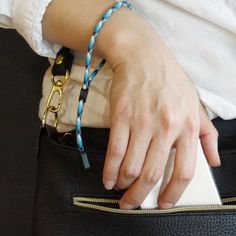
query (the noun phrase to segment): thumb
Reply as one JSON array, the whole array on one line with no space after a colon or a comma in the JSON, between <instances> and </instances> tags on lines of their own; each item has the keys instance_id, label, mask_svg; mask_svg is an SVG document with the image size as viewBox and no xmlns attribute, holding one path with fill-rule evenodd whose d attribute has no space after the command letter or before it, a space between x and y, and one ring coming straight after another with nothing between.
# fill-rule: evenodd
<instances>
[{"instance_id":1,"label":"thumb","mask_svg":"<svg viewBox=\"0 0 236 236\"><path fill-rule=\"evenodd\" d=\"M218 150L218 132L208 117L204 108L202 104L200 104L200 138L203 149L206 157L209 163L212 167L219 167L221 164L220 158Z\"/></svg>"}]
</instances>

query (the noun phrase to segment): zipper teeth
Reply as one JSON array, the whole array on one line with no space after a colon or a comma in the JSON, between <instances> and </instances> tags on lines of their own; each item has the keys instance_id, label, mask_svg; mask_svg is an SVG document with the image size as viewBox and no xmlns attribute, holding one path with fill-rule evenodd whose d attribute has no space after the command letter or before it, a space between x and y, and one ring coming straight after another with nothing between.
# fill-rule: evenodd
<instances>
[{"instance_id":1,"label":"zipper teeth","mask_svg":"<svg viewBox=\"0 0 236 236\"><path fill-rule=\"evenodd\" d=\"M102 206L95 204L91 204L94 203L103 203L118 204L120 200L116 199L104 199L94 198L78 197L74 197L73 199L73 203L74 205L79 207L93 209L112 213L129 214L162 214L175 213L187 211L205 211L209 210L213 211L220 210L236 210L236 205L224 205L226 206L218 205L203 205L189 206L177 207L169 209L151 209L133 210L119 209L108 207ZM228 199L232 202L236 200L236 196L235 198L226 198L224 202ZM85 203L85 202L89 202L90 203Z\"/></svg>"},{"instance_id":2,"label":"zipper teeth","mask_svg":"<svg viewBox=\"0 0 236 236\"><path fill-rule=\"evenodd\" d=\"M226 198L222 199L222 203L227 203L236 202L236 197L228 197L230 198Z\"/></svg>"}]
</instances>

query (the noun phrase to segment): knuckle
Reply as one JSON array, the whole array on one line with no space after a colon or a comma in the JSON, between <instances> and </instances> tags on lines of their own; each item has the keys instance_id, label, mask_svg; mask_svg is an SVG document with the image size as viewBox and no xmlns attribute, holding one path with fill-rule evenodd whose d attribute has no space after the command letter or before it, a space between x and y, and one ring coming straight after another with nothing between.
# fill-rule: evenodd
<instances>
[{"instance_id":1,"label":"knuckle","mask_svg":"<svg viewBox=\"0 0 236 236\"><path fill-rule=\"evenodd\" d=\"M119 117L119 119L127 123L130 123L131 119L132 121L133 112L132 108L129 103L124 103L124 102L121 104L117 105L117 107L113 117L115 118L114 122L118 121L117 120L117 117Z\"/></svg>"},{"instance_id":2,"label":"knuckle","mask_svg":"<svg viewBox=\"0 0 236 236\"><path fill-rule=\"evenodd\" d=\"M144 173L143 180L143 181L149 185L153 185L157 183L157 181L161 178L162 174L162 170L160 169L156 169L149 171L145 174Z\"/></svg>"},{"instance_id":3,"label":"knuckle","mask_svg":"<svg viewBox=\"0 0 236 236\"><path fill-rule=\"evenodd\" d=\"M141 171L140 170L139 168L135 167L128 167L128 168L123 171L122 170L122 175L127 179L135 179L139 176Z\"/></svg>"},{"instance_id":4,"label":"knuckle","mask_svg":"<svg viewBox=\"0 0 236 236\"><path fill-rule=\"evenodd\" d=\"M134 195L131 196L127 199L125 201L133 206L137 206L141 204L142 203L142 199L140 198L138 194Z\"/></svg>"},{"instance_id":5,"label":"knuckle","mask_svg":"<svg viewBox=\"0 0 236 236\"><path fill-rule=\"evenodd\" d=\"M140 130L144 130L151 127L151 114L147 113L149 112L145 112L139 116L138 121L140 129Z\"/></svg>"},{"instance_id":6,"label":"knuckle","mask_svg":"<svg viewBox=\"0 0 236 236\"><path fill-rule=\"evenodd\" d=\"M174 116L170 111L167 111L163 112L161 119L162 119L162 125L165 131L165 132L169 133L167 132L171 132L176 125L176 121Z\"/></svg>"},{"instance_id":7,"label":"knuckle","mask_svg":"<svg viewBox=\"0 0 236 236\"><path fill-rule=\"evenodd\" d=\"M183 183L189 183L192 179L194 175L194 171L185 171L181 172L177 179L178 179L178 182Z\"/></svg>"},{"instance_id":8,"label":"knuckle","mask_svg":"<svg viewBox=\"0 0 236 236\"><path fill-rule=\"evenodd\" d=\"M123 158L124 154L125 154L125 150L118 144L113 144L115 145L111 145L109 152L109 156L114 159L118 159Z\"/></svg>"},{"instance_id":9,"label":"knuckle","mask_svg":"<svg viewBox=\"0 0 236 236\"><path fill-rule=\"evenodd\" d=\"M191 134L195 134L197 133L199 129L199 125L197 121L193 118L192 117L188 117L185 124L186 126L186 127Z\"/></svg>"}]
</instances>

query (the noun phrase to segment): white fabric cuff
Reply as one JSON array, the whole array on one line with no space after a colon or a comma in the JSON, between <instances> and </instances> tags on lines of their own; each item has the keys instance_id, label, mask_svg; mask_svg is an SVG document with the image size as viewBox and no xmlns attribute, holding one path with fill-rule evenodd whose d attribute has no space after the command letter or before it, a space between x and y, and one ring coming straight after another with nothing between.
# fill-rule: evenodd
<instances>
[{"instance_id":1,"label":"white fabric cuff","mask_svg":"<svg viewBox=\"0 0 236 236\"><path fill-rule=\"evenodd\" d=\"M17 31L23 36L33 50L38 54L42 56L54 58L56 57L56 54L62 46L58 44L52 43L44 39L42 35L42 19L47 7L52 0L15 0L12 11L13 18L13 22Z\"/></svg>"}]
</instances>

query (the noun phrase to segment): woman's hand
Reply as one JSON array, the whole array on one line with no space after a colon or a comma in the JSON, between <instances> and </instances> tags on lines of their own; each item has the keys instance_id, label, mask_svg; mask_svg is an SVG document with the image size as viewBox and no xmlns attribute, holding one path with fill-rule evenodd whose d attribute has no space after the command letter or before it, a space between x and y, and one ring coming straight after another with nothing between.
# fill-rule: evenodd
<instances>
[{"instance_id":1,"label":"woman's hand","mask_svg":"<svg viewBox=\"0 0 236 236\"><path fill-rule=\"evenodd\" d=\"M197 151L197 142L200 136L202 140L203 148L211 165L216 166L220 164L217 148L217 133L214 127L208 119L203 108L200 103L196 90L169 50L157 34L149 32L146 37L142 37L134 43L130 42L126 47L123 58L119 63L114 65L114 75L110 98L110 114L111 126L109 143L103 173L103 182L106 188L127 189L120 202L120 207L127 209L135 208L142 203L148 194L160 179L165 168L171 147L176 147L176 159L172 176L170 181L158 200L159 208L171 208L177 202L194 175Z\"/></svg>"},{"instance_id":2,"label":"woman's hand","mask_svg":"<svg viewBox=\"0 0 236 236\"><path fill-rule=\"evenodd\" d=\"M118 189L127 189L120 202L120 208L133 208L140 205L160 178L166 165L170 149L175 146L177 152L174 170L171 180L159 198L159 206L163 208L172 207L178 200L190 181L194 173L197 149L197 141L200 135L203 147L210 164L216 166L220 164L217 148L217 133L201 107L197 94L191 82L183 71L166 45L148 23L135 13L126 8L122 8L113 15L101 30L95 45L94 54L101 57L105 58L115 71L111 91L111 106L110 114L111 126L109 143L103 173L103 181L109 190L114 186ZM96 0L92 1L82 0L73 0L69 1L55 0L50 4L42 20L43 36L49 41L61 44L67 47L85 52L94 26L105 10L110 8L114 4L114 0Z\"/></svg>"}]
</instances>

